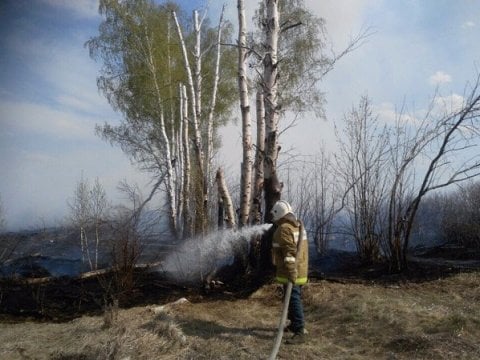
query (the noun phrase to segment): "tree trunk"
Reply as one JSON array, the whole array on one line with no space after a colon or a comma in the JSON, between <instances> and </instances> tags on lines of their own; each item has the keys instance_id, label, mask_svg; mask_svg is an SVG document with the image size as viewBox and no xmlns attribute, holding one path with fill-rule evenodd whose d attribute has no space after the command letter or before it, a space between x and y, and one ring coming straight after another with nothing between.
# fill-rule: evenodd
<instances>
[{"instance_id":1,"label":"tree trunk","mask_svg":"<svg viewBox=\"0 0 480 360\"><path fill-rule=\"evenodd\" d=\"M184 126L183 109L184 103L183 92L183 88L180 83L178 87L179 109L178 113L179 117L178 132L177 130L175 134L175 139L177 152L175 156L176 162L175 167L177 182L177 192L178 196L177 205L177 225L179 238L183 238L183 234L184 230L183 226L184 204L184 167L183 136Z\"/></svg>"},{"instance_id":2,"label":"tree trunk","mask_svg":"<svg viewBox=\"0 0 480 360\"><path fill-rule=\"evenodd\" d=\"M218 168L216 176L216 180L218 187L218 193L222 200L224 208L225 214L225 220L227 228L235 228L235 214L232 201L224 177L222 168Z\"/></svg>"},{"instance_id":3,"label":"tree trunk","mask_svg":"<svg viewBox=\"0 0 480 360\"><path fill-rule=\"evenodd\" d=\"M241 227L247 225L249 216L250 208L252 173L252 150L251 127L250 110L247 77L247 67L246 63L247 57L246 24L244 2L243 0L238 0L239 35L238 42L238 82L240 98L240 106L242 117L242 134L243 158L241 176L241 185L239 223Z\"/></svg>"},{"instance_id":4,"label":"tree trunk","mask_svg":"<svg viewBox=\"0 0 480 360\"><path fill-rule=\"evenodd\" d=\"M206 147L205 152L204 167L205 171L204 192L205 199L204 200L204 210L206 214L208 211L209 188L212 156L213 150L213 120L217 96L218 85L220 76L221 43L222 30L224 10L225 6L223 6L219 21L217 32L216 56L215 63L214 78L210 104L206 126L206 134L207 138L205 143Z\"/></svg>"},{"instance_id":5,"label":"tree trunk","mask_svg":"<svg viewBox=\"0 0 480 360\"><path fill-rule=\"evenodd\" d=\"M194 134L194 148L196 163L196 171L197 175L195 184L198 190L195 193L195 232L198 234L203 234L205 229L205 217L206 215L204 209L204 171L203 162L204 156L199 123L199 119L197 115L200 111L196 103L198 96L195 88L196 88L193 78L186 48L181 29L175 12L172 12L180 42L181 49L183 55L184 65L187 75L188 84L190 92L190 101L192 112L192 126Z\"/></svg>"},{"instance_id":6,"label":"tree trunk","mask_svg":"<svg viewBox=\"0 0 480 360\"><path fill-rule=\"evenodd\" d=\"M185 86L181 86L181 96L183 105L181 109L181 120L183 124L182 150L183 156L183 194L182 192L184 210L183 211L183 239L190 238L193 234L190 197L191 178L190 155L189 137L188 110L188 100L186 88Z\"/></svg>"},{"instance_id":7,"label":"tree trunk","mask_svg":"<svg viewBox=\"0 0 480 360\"><path fill-rule=\"evenodd\" d=\"M266 9L267 13L264 28L266 43L265 45L266 51L263 61L264 72L263 73L263 84L262 82L264 97L266 132L265 149L264 174L265 180L264 184L265 198L265 222L271 222L272 220L270 212L275 202L280 199L281 193L281 186L276 175L276 163L278 155L278 124L277 91L278 64L277 60L279 29L279 19L278 4L277 0L267 0Z\"/></svg>"},{"instance_id":8,"label":"tree trunk","mask_svg":"<svg viewBox=\"0 0 480 360\"><path fill-rule=\"evenodd\" d=\"M257 130L256 151L254 167L254 173L253 190L250 221L253 224L260 224L262 221L262 195L264 180L264 166L265 138L265 121L263 92L257 90L256 102L257 120Z\"/></svg>"},{"instance_id":9,"label":"tree trunk","mask_svg":"<svg viewBox=\"0 0 480 360\"><path fill-rule=\"evenodd\" d=\"M156 94L157 108L159 119L158 129L160 137L159 149L163 149L166 172L166 183L165 183L167 195L167 200L169 208L169 224L170 230L173 236L177 237L177 227L176 218L177 214L176 207L176 201L174 171L172 164L170 141L167 135L163 109L159 82L157 76L157 69L154 58L152 44L150 39L147 35L147 50L148 52L147 57L148 65L153 81Z\"/></svg>"}]
</instances>

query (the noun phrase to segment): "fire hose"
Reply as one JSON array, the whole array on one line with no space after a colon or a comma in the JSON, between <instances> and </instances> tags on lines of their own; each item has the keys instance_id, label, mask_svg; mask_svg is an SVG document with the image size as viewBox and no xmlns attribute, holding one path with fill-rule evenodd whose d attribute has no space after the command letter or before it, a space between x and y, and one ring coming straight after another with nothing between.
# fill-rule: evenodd
<instances>
[{"instance_id":1,"label":"fire hose","mask_svg":"<svg viewBox=\"0 0 480 360\"><path fill-rule=\"evenodd\" d=\"M288 312L289 303L293 285L293 283L289 281L286 288L284 300L283 309L277 333L272 351L270 355L269 360L275 360L279 350L283 336L284 330L286 323Z\"/></svg>"},{"instance_id":2,"label":"fire hose","mask_svg":"<svg viewBox=\"0 0 480 360\"><path fill-rule=\"evenodd\" d=\"M270 356L268 360L275 360L279 350L282 340L287 318L291 294L293 286L293 282L288 281L284 296L283 308L282 313L280 319L278 330ZM300 220L299 236L297 246L297 255L300 248L300 245L303 239L303 224Z\"/></svg>"}]
</instances>

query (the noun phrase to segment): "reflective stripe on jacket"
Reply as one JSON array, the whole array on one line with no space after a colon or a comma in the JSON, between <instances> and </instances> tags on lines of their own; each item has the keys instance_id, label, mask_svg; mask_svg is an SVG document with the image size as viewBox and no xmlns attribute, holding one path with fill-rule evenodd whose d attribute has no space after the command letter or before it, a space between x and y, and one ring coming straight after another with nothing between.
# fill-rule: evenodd
<instances>
[{"instance_id":1,"label":"reflective stripe on jacket","mask_svg":"<svg viewBox=\"0 0 480 360\"><path fill-rule=\"evenodd\" d=\"M273 236L272 247L273 264L276 266L276 281L282 283L287 283L289 279L295 279L294 283L297 285L302 285L306 283L308 279L308 242L305 230L303 232L302 241L297 255L297 246L300 233L300 224L291 213L277 222L278 227Z\"/></svg>"}]
</instances>

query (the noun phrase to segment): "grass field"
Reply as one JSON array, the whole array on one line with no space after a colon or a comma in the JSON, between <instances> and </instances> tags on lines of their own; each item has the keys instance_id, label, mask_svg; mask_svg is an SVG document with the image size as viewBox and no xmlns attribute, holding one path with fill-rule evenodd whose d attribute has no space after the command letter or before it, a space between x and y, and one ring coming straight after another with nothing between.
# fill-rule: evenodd
<instances>
[{"instance_id":1,"label":"grass field","mask_svg":"<svg viewBox=\"0 0 480 360\"><path fill-rule=\"evenodd\" d=\"M321 281L311 283L304 288L305 313L309 335L307 343L302 345L282 345L278 358L287 359L480 359L480 271L457 274L443 279L421 282L406 282L389 284ZM276 285L267 285L245 299L221 299L207 298L175 304L155 304L127 309L109 310L102 316L83 316L68 322L5 322L0 325L0 359L236 359L266 359L270 353L281 309L281 291Z\"/></svg>"}]
</instances>

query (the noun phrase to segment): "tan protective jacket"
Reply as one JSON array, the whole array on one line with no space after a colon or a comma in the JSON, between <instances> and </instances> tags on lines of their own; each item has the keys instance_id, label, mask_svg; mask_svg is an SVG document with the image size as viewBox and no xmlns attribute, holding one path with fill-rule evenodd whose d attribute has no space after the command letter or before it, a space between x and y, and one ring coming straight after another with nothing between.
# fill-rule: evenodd
<instances>
[{"instance_id":1,"label":"tan protective jacket","mask_svg":"<svg viewBox=\"0 0 480 360\"><path fill-rule=\"evenodd\" d=\"M300 234L300 224L292 214L288 214L277 222L278 227L273 235L272 250L273 259L272 260L276 268L276 280L281 283L288 283L289 278L293 281L295 285L302 285L306 283L308 279L308 242L305 230L303 230L301 245L297 252L297 245Z\"/></svg>"}]
</instances>

